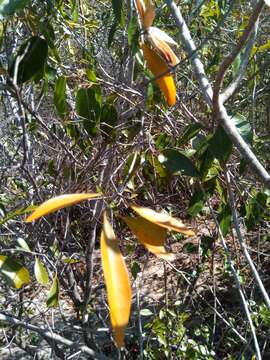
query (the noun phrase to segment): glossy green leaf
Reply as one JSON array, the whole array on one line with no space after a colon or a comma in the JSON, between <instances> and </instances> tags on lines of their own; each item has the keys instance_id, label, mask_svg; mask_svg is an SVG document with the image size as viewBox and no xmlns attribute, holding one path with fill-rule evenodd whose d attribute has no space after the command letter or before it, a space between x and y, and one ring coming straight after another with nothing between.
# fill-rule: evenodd
<instances>
[{"instance_id":1,"label":"glossy green leaf","mask_svg":"<svg viewBox=\"0 0 270 360\"><path fill-rule=\"evenodd\" d=\"M5 16L14 14L17 11L22 9L28 4L29 0L0 0L0 20Z\"/></svg>"},{"instance_id":2,"label":"glossy green leaf","mask_svg":"<svg viewBox=\"0 0 270 360\"><path fill-rule=\"evenodd\" d=\"M49 279L48 273L45 267L41 261L40 261L38 257L36 257L35 262L34 269L34 273L37 280L41 285L45 285L48 283Z\"/></svg>"},{"instance_id":3,"label":"glossy green leaf","mask_svg":"<svg viewBox=\"0 0 270 360\"><path fill-rule=\"evenodd\" d=\"M228 160L231 154L232 150L232 143L222 126L218 126L214 134L210 140L209 141L209 149L214 157L219 160L222 164L225 164Z\"/></svg>"},{"instance_id":4,"label":"glossy green leaf","mask_svg":"<svg viewBox=\"0 0 270 360\"><path fill-rule=\"evenodd\" d=\"M240 114L235 114L235 115L231 117L231 120L235 125L240 134L246 142L251 143L252 143L253 137L252 129L251 128L250 124L246 119L245 117Z\"/></svg>"},{"instance_id":5,"label":"glossy green leaf","mask_svg":"<svg viewBox=\"0 0 270 360\"><path fill-rule=\"evenodd\" d=\"M97 127L99 123L101 111L102 98L101 93L100 87L95 85L89 88L82 88L78 90L76 97L76 110L79 116L83 118L83 124L85 129L89 134L93 136L97 133Z\"/></svg>"},{"instance_id":6,"label":"glossy green leaf","mask_svg":"<svg viewBox=\"0 0 270 360\"><path fill-rule=\"evenodd\" d=\"M12 286L16 288L21 288L24 284L28 284L30 281L30 275L28 270L19 263L10 257L4 255L0 255L0 272L8 283Z\"/></svg>"},{"instance_id":7,"label":"glossy green leaf","mask_svg":"<svg viewBox=\"0 0 270 360\"><path fill-rule=\"evenodd\" d=\"M190 159L180 152L176 150L170 149L166 150L164 150L159 156L158 158L161 164L163 164L166 168L171 174L182 174L188 176L194 177L198 177L199 173L197 169L191 161Z\"/></svg>"},{"instance_id":8,"label":"glossy green leaf","mask_svg":"<svg viewBox=\"0 0 270 360\"><path fill-rule=\"evenodd\" d=\"M67 110L67 106L65 98L66 92L66 77L64 76L59 76L55 83L54 99L54 103L58 113L62 118L64 116Z\"/></svg>"},{"instance_id":9,"label":"glossy green leaf","mask_svg":"<svg viewBox=\"0 0 270 360\"><path fill-rule=\"evenodd\" d=\"M44 67L46 63L48 52L48 45L46 40L37 36L33 36L26 41L20 48L16 56L9 69L9 74L15 83L20 84L25 82L29 80L38 74L44 71Z\"/></svg>"},{"instance_id":10,"label":"glossy green leaf","mask_svg":"<svg viewBox=\"0 0 270 360\"><path fill-rule=\"evenodd\" d=\"M178 141L178 145L181 146L181 145L185 145L193 138L199 133L202 128L202 127L199 123L195 123L187 126L184 130Z\"/></svg>"},{"instance_id":11,"label":"glossy green leaf","mask_svg":"<svg viewBox=\"0 0 270 360\"><path fill-rule=\"evenodd\" d=\"M58 306L59 296L59 282L57 274L56 274L54 278L50 289L47 296L47 308L54 307Z\"/></svg>"}]
</instances>

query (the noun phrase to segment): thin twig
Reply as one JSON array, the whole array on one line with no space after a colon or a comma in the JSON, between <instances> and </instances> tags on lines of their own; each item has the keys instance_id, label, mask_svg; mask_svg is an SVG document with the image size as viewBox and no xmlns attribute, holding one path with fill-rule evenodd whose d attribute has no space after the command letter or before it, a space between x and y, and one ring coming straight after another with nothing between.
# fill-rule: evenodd
<instances>
[{"instance_id":1,"label":"thin twig","mask_svg":"<svg viewBox=\"0 0 270 360\"><path fill-rule=\"evenodd\" d=\"M79 345L75 342L61 336L61 335L57 334L50 330L37 326L25 321L22 321L10 315L0 312L0 321L4 321L13 324L17 326L22 326L22 327L31 331L37 332L42 338L52 340L55 342L74 349L78 349L82 352L90 356L91 358L101 360L108 360L109 358L101 354L96 352L90 348L84 345Z\"/></svg>"},{"instance_id":2,"label":"thin twig","mask_svg":"<svg viewBox=\"0 0 270 360\"><path fill-rule=\"evenodd\" d=\"M225 171L225 176L229 197L230 207L231 207L233 219L234 228L235 228L237 236L239 242L243 253L251 269L258 286L260 290L269 309L270 309L270 299L266 290L263 284L251 257L247 249L245 240L240 228L237 212L235 205L235 200L230 181L230 176L227 169Z\"/></svg>"}]
</instances>

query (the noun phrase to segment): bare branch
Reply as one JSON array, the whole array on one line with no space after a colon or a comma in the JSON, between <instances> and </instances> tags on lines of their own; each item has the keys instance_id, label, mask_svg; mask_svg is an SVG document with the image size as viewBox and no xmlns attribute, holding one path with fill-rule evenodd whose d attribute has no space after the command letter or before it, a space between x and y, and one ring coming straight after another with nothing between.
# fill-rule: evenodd
<instances>
[{"instance_id":1,"label":"bare branch","mask_svg":"<svg viewBox=\"0 0 270 360\"><path fill-rule=\"evenodd\" d=\"M220 92L225 75L228 69L231 65L244 46L250 35L252 31L264 5L264 1L260 0L255 7L253 12L250 17L248 24L242 35L239 39L236 45L233 49L230 54L225 57L219 68L214 85L213 92L213 101L214 111L217 110L222 103L222 99L220 96Z\"/></svg>"},{"instance_id":2,"label":"bare branch","mask_svg":"<svg viewBox=\"0 0 270 360\"><path fill-rule=\"evenodd\" d=\"M190 32L180 11L174 1L170 0L166 0L167 5L169 6L180 31L180 36L184 47L190 59L197 79L199 83L205 99L208 105L212 106L213 91L205 72L204 67L196 52L196 48L191 36ZM217 107L213 109L217 119L221 124L235 146L243 157L249 163L253 170L262 180L266 186L270 189L270 176L241 136L232 122L225 108L222 104L219 104L219 91L221 83L218 87L218 92ZM242 40L241 45L236 46L236 47L229 58L230 62L227 60L229 67L243 46L253 28L263 6L264 2L260 0L255 9L247 28L241 38ZM227 63L223 65L226 66Z\"/></svg>"},{"instance_id":3,"label":"bare branch","mask_svg":"<svg viewBox=\"0 0 270 360\"><path fill-rule=\"evenodd\" d=\"M212 98L213 94L211 85L206 75L203 64L199 58L196 47L191 36L190 32L182 15L179 9L173 0L165 0L172 13L179 28L180 32L179 34L184 47L186 52L190 59L197 79L199 83L204 97L206 102L210 107L212 104Z\"/></svg>"},{"instance_id":4,"label":"bare branch","mask_svg":"<svg viewBox=\"0 0 270 360\"><path fill-rule=\"evenodd\" d=\"M260 290L269 309L270 309L270 299L258 273L258 272L247 249L245 240L240 228L237 212L235 205L235 201L233 193L230 182L230 177L228 172L226 168L225 175L225 177L228 191L229 197L230 206L232 211L234 228L235 228L237 236L243 253L251 269L258 286Z\"/></svg>"},{"instance_id":5,"label":"bare branch","mask_svg":"<svg viewBox=\"0 0 270 360\"><path fill-rule=\"evenodd\" d=\"M251 34L246 47L245 52L241 61L241 62L237 76L235 78L228 87L224 90L222 94L220 94L221 100L223 104L232 96L237 89L240 84L241 80L242 80L245 73L245 71L249 62L249 58L251 53L251 51L256 39L258 24L258 18L257 20L254 27L253 33Z\"/></svg>"},{"instance_id":6,"label":"bare branch","mask_svg":"<svg viewBox=\"0 0 270 360\"><path fill-rule=\"evenodd\" d=\"M0 321L4 321L18 326L22 326L22 327L31 331L37 332L39 335L45 339L53 340L53 341L66 346L70 348L75 348L88 355L92 358L94 359L103 360L109 360L106 356L96 352L90 348L84 345L79 345L75 343L75 342L65 338L60 335L55 333L50 330L31 324L28 322L22 321L10 315L4 314L2 311L0 314Z\"/></svg>"},{"instance_id":7,"label":"bare branch","mask_svg":"<svg viewBox=\"0 0 270 360\"><path fill-rule=\"evenodd\" d=\"M212 207L207 195L204 190L202 186L201 185L201 189L204 193L207 200L207 203L214 221L217 228L220 239L229 264L233 275L234 279L236 285L246 314L249 324L253 339L255 349L256 353L256 358L261 360L262 359L259 344L257 338L256 332L251 315L249 309L248 303L247 301L238 276L237 270L234 265L230 252L224 237L217 218L215 213L213 207Z\"/></svg>"}]
</instances>

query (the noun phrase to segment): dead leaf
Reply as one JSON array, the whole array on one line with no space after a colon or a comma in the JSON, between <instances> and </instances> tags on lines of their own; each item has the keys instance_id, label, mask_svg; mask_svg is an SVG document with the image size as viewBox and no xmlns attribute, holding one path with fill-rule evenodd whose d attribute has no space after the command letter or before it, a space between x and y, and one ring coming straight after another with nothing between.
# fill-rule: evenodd
<instances>
[{"instance_id":1,"label":"dead leaf","mask_svg":"<svg viewBox=\"0 0 270 360\"><path fill-rule=\"evenodd\" d=\"M189 236L194 236L195 234L193 230L192 231L190 227L185 226L181 220L170 216L170 215L164 213L160 213L148 208L135 205L131 205L131 207L138 215L159 226L165 228L169 230L173 230L177 232L182 233Z\"/></svg>"},{"instance_id":2,"label":"dead leaf","mask_svg":"<svg viewBox=\"0 0 270 360\"><path fill-rule=\"evenodd\" d=\"M50 213L54 212L58 210L75 204L80 202L84 200L88 200L97 198L101 196L101 194L95 193L83 193L81 194L67 194L58 196L50 199L46 201L37 207L32 214L25 219L25 222L30 222Z\"/></svg>"},{"instance_id":3,"label":"dead leaf","mask_svg":"<svg viewBox=\"0 0 270 360\"><path fill-rule=\"evenodd\" d=\"M101 235L101 254L102 264L107 292L108 302L110 310L110 317L116 343L118 347L124 346L124 332L129 320L131 305L131 288L127 268L123 257L120 251L119 246L112 227L107 218L106 213L104 213L103 227Z\"/></svg>"},{"instance_id":4,"label":"dead leaf","mask_svg":"<svg viewBox=\"0 0 270 360\"><path fill-rule=\"evenodd\" d=\"M137 238L139 242L143 245L152 253L158 257L166 260L171 261L175 260L176 256L175 254L167 252L164 247L167 231L165 228L161 228L160 226L153 223L141 217L136 218L130 217L123 217L122 219L124 220L132 232Z\"/></svg>"}]
</instances>

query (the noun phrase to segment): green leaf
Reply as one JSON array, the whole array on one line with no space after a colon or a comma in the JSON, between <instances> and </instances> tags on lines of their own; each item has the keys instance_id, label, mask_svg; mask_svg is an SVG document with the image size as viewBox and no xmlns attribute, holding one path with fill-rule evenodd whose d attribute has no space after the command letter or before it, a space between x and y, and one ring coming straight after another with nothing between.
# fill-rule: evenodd
<instances>
[{"instance_id":1,"label":"green leaf","mask_svg":"<svg viewBox=\"0 0 270 360\"><path fill-rule=\"evenodd\" d=\"M223 235L226 236L229 232L230 231L232 218L231 209L229 205L230 204L222 204L222 205L219 211L218 218L219 224Z\"/></svg>"},{"instance_id":2,"label":"green leaf","mask_svg":"<svg viewBox=\"0 0 270 360\"><path fill-rule=\"evenodd\" d=\"M118 25L118 24L115 20L111 27L109 32L108 39L108 47L109 49L111 45L114 37L114 35L117 29Z\"/></svg>"},{"instance_id":3,"label":"green leaf","mask_svg":"<svg viewBox=\"0 0 270 360\"><path fill-rule=\"evenodd\" d=\"M20 288L25 284L29 283L30 281L30 276L28 270L19 263L15 261L11 258L7 256L3 255L0 255L0 272L4 277L8 283L12 286L16 288Z\"/></svg>"},{"instance_id":4,"label":"green leaf","mask_svg":"<svg viewBox=\"0 0 270 360\"><path fill-rule=\"evenodd\" d=\"M83 124L85 129L89 134L93 136L97 133L97 126L99 122L101 112L101 108L102 100L101 91L99 86L93 86L90 88L82 88L78 90L76 97L76 110L79 116L83 117Z\"/></svg>"},{"instance_id":5,"label":"green leaf","mask_svg":"<svg viewBox=\"0 0 270 360\"><path fill-rule=\"evenodd\" d=\"M29 252L31 252L31 250L26 241L22 238L18 238L17 241L18 245L19 243L20 248L21 248Z\"/></svg>"},{"instance_id":6,"label":"green leaf","mask_svg":"<svg viewBox=\"0 0 270 360\"><path fill-rule=\"evenodd\" d=\"M238 54L234 61L233 60L232 67L232 75L234 79L238 73L241 62L241 54Z\"/></svg>"},{"instance_id":7,"label":"green leaf","mask_svg":"<svg viewBox=\"0 0 270 360\"><path fill-rule=\"evenodd\" d=\"M44 71L44 67L46 63L48 52L48 46L47 41L37 36L33 36L26 41L20 48L15 58L10 67L9 72L10 77L18 84L24 83L29 80L36 75ZM13 78L17 76L17 80Z\"/></svg>"},{"instance_id":8,"label":"green leaf","mask_svg":"<svg viewBox=\"0 0 270 360\"><path fill-rule=\"evenodd\" d=\"M133 42L134 38L135 34L136 35L138 28L137 23L137 19L136 17L132 17L128 25L128 45L131 46Z\"/></svg>"},{"instance_id":9,"label":"green leaf","mask_svg":"<svg viewBox=\"0 0 270 360\"><path fill-rule=\"evenodd\" d=\"M195 123L194 124L188 125L184 130L178 141L178 145L180 146L182 145L186 145L188 142L190 140L197 135L202 128L201 124Z\"/></svg>"},{"instance_id":10,"label":"green leaf","mask_svg":"<svg viewBox=\"0 0 270 360\"><path fill-rule=\"evenodd\" d=\"M104 135L109 136L113 135L115 128L116 124L117 126L118 116L117 111L114 105L107 103L105 104L104 104L101 111L100 120L101 123L100 126L101 131Z\"/></svg>"},{"instance_id":11,"label":"green leaf","mask_svg":"<svg viewBox=\"0 0 270 360\"><path fill-rule=\"evenodd\" d=\"M0 219L0 225L2 225L20 215L24 215L25 214L33 211L34 208L35 210L35 206L31 205L30 206L24 207L13 211L8 213L4 218Z\"/></svg>"},{"instance_id":12,"label":"green leaf","mask_svg":"<svg viewBox=\"0 0 270 360\"><path fill-rule=\"evenodd\" d=\"M209 146L206 147L206 148L200 156L199 159L199 170L201 177L203 177L207 176L207 174L214 160L213 154L212 153L209 148Z\"/></svg>"},{"instance_id":13,"label":"green leaf","mask_svg":"<svg viewBox=\"0 0 270 360\"><path fill-rule=\"evenodd\" d=\"M218 126L213 136L210 138L209 143L209 148L213 156L217 159L223 164L225 164L228 160L232 151L232 143L222 126Z\"/></svg>"},{"instance_id":14,"label":"green leaf","mask_svg":"<svg viewBox=\"0 0 270 360\"><path fill-rule=\"evenodd\" d=\"M249 123L243 115L239 114L235 114L235 115L231 117L231 120L234 124L242 137L246 142L251 144L253 139L253 135L251 127Z\"/></svg>"},{"instance_id":15,"label":"green leaf","mask_svg":"<svg viewBox=\"0 0 270 360\"><path fill-rule=\"evenodd\" d=\"M148 309L144 309L140 310L140 315L143 316L149 316L153 315L152 311Z\"/></svg>"},{"instance_id":16,"label":"green leaf","mask_svg":"<svg viewBox=\"0 0 270 360\"><path fill-rule=\"evenodd\" d=\"M67 110L66 99L65 101L66 87L66 78L65 76L61 76L56 80L55 84L54 99L54 103L56 108L59 115L59 116L63 117L65 114Z\"/></svg>"},{"instance_id":17,"label":"green leaf","mask_svg":"<svg viewBox=\"0 0 270 360\"><path fill-rule=\"evenodd\" d=\"M139 35L139 31L138 27L137 18L136 17L132 17L128 25L128 44L131 49L132 55L135 55L139 47L139 41L138 43Z\"/></svg>"},{"instance_id":18,"label":"green leaf","mask_svg":"<svg viewBox=\"0 0 270 360\"><path fill-rule=\"evenodd\" d=\"M140 264L139 266L138 262L134 261L131 266L131 273L134 280L137 278L138 273L142 272L141 271Z\"/></svg>"},{"instance_id":19,"label":"green leaf","mask_svg":"<svg viewBox=\"0 0 270 360\"><path fill-rule=\"evenodd\" d=\"M96 75L95 71L91 68L87 68L89 69L86 69L86 75L89 81L95 83L96 83L97 79L96 80Z\"/></svg>"},{"instance_id":20,"label":"green leaf","mask_svg":"<svg viewBox=\"0 0 270 360\"><path fill-rule=\"evenodd\" d=\"M17 10L21 10L22 9L26 6L29 1L30 0L0 0L0 20L5 16L14 14Z\"/></svg>"},{"instance_id":21,"label":"green leaf","mask_svg":"<svg viewBox=\"0 0 270 360\"><path fill-rule=\"evenodd\" d=\"M53 280L52 286L51 287L48 293L47 298L47 308L54 307L58 306L59 294L59 281L57 275L58 274L56 274Z\"/></svg>"},{"instance_id":22,"label":"green leaf","mask_svg":"<svg viewBox=\"0 0 270 360\"><path fill-rule=\"evenodd\" d=\"M205 197L204 192L200 189L196 189L194 193L190 199L189 206L187 212L190 216L195 217L203 208L205 201Z\"/></svg>"},{"instance_id":23,"label":"green leaf","mask_svg":"<svg viewBox=\"0 0 270 360\"><path fill-rule=\"evenodd\" d=\"M39 259L39 258L36 257L35 261L34 272L35 276L37 280L41 285L45 285L48 283L49 279L48 273L45 267Z\"/></svg>"},{"instance_id":24,"label":"green leaf","mask_svg":"<svg viewBox=\"0 0 270 360\"><path fill-rule=\"evenodd\" d=\"M194 177L198 177L199 173L197 169L193 164L190 159L185 156L185 155L178 151L173 149L167 149L169 150L165 150L159 155L158 159L166 168L171 174L182 174L188 176Z\"/></svg>"},{"instance_id":25,"label":"green leaf","mask_svg":"<svg viewBox=\"0 0 270 360\"><path fill-rule=\"evenodd\" d=\"M123 25L123 21L124 21L122 9L123 1L121 0L112 0L112 4L114 15L116 20L119 24Z\"/></svg>"},{"instance_id":26,"label":"green leaf","mask_svg":"<svg viewBox=\"0 0 270 360\"><path fill-rule=\"evenodd\" d=\"M174 141L173 137L172 137L165 133L159 133L156 140L155 139L155 144L158 150L163 150L169 147L173 147L175 145L175 141Z\"/></svg>"},{"instance_id":27,"label":"green leaf","mask_svg":"<svg viewBox=\"0 0 270 360\"><path fill-rule=\"evenodd\" d=\"M246 214L245 219L245 223L247 227L248 232L249 231L255 228L255 227L262 218L263 215L265 211L267 203L267 194L260 192L258 192L253 198L249 199L249 200L245 205Z\"/></svg>"}]
</instances>

